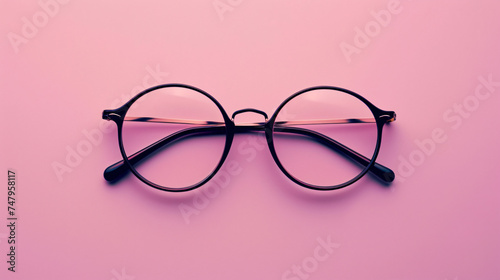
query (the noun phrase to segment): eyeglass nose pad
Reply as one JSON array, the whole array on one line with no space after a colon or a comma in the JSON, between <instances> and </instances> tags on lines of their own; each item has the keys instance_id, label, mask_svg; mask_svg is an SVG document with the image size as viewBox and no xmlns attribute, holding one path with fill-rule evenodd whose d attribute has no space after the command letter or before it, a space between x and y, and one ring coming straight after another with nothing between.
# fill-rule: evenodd
<instances>
[{"instance_id":1,"label":"eyeglass nose pad","mask_svg":"<svg viewBox=\"0 0 500 280\"><path fill-rule=\"evenodd\" d=\"M234 119L236 115L246 112L253 112L261 115L264 116L266 123L268 119L268 118L267 114L264 112L263 111L251 108L247 108L239 110L238 110L233 113L231 119L234 123Z\"/></svg>"}]
</instances>

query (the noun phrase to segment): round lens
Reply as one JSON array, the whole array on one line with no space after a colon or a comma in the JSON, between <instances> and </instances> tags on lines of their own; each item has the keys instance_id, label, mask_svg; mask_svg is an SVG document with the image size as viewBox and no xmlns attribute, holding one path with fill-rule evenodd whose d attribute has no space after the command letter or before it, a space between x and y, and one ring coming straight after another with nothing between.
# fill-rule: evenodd
<instances>
[{"instance_id":1,"label":"round lens","mask_svg":"<svg viewBox=\"0 0 500 280\"><path fill-rule=\"evenodd\" d=\"M122 129L122 142L125 153L129 161L137 173L145 179L166 189L176 190L185 189L198 184L212 174L221 161L226 141L226 129L222 112L208 96L196 90L179 86L167 86L149 92L137 99L130 107L125 116Z\"/></svg>"},{"instance_id":2,"label":"round lens","mask_svg":"<svg viewBox=\"0 0 500 280\"><path fill-rule=\"evenodd\" d=\"M354 95L336 89L313 89L297 95L282 106L276 118L273 130L273 140L276 153L279 161L288 174L303 183L320 188L331 189L344 184L356 178L367 169L368 163L359 163L359 154L370 162L376 150L378 132L373 113L367 105Z\"/></svg>"}]
</instances>

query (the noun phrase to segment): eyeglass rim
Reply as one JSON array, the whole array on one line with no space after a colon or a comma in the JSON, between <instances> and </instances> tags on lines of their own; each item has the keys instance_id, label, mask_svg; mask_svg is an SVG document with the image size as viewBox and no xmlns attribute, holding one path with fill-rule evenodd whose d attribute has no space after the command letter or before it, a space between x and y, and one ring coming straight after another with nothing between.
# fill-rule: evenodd
<instances>
[{"instance_id":1,"label":"eyeglass rim","mask_svg":"<svg viewBox=\"0 0 500 280\"><path fill-rule=\"evenodd\" d=\"M175 83L168 84L162 84L144 90L136 95L122 106L115 110L112 110L119 116L111 120L116 122L118 129L118 137L120 152L124 162L130 171L142 182L152 187L163 191L174 192L183 192L195 189L205 184L216 175L222 166L228 154L234 137L234 133L228 133L231 128L233 123L229 118L226 112L220 103L212 96L206 92L196 87L185 84ZM170 87L179 87L195 91L209 98L217 107L221 113L224 120L226 131L226 136L223 153L218 163L211 173L197 183L183 187L169 187L158 184L148 179L138 172L135 167L131 164L125 151L122 134L123 130L123 124L126 114L132 105L143 96L153 91Z\"/></svg>"},{"instance_id":2,"label":"eyeglass rim","mask_svg":"<svg viewBox=\"0 0 500 280\"><path fill-rule=\"evenodd\" d=\"M266 129L266 136L271 153L274 160L280 169L290 180L303 187L315 190L326 191L340 189L348 186L354 183L363 177L375 163L379 153L381 145L383 127L386 122L382 117L389 112L387 111L381 110L372 103L362 96L350 90L344 88L332 86L313 86L299 91L291 95L280 104L271 117L268 122L271 129L270 134ZM281 110L292 100L301 95L316 90L334 90L348 94L356 98L364 103L369 108L375 119L377 128L377 140L374 151L369 164L355 177L343 183L329 186L321 186L305 182L299 179L288 172L280 160L276 152L274 142L274 126L277 118Z\"/></svg>"}]
</instances>

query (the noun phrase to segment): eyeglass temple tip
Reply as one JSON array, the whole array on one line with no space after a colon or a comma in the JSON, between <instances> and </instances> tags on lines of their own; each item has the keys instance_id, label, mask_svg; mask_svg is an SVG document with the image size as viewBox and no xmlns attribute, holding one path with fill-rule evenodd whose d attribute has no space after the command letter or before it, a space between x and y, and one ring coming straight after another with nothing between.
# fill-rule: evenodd
<instances>
[{"instance_id":1,"label":"eyeglass temple tip","mask_svg":"<svg viewBox=\"0 0 500 280\"><path fill-rule=\"evenodd\" d=\"M125 165L123 160L121 160L111 165L105 169L104 174L103 174L106 181L111 182L115 181L121 178L126 174L128 170L126 165Z\"/></svg>"},{"instance_id":2,"label":"eyeglass temple tip","mask_svg":"<svg viewBox=\"0 0 500 280\"><path fill-rule=\"evenodd\" d=\"M371 174L375 175L375 177L382 181L386 183L390 183L394 181L395 177L395 173L389 168L376 162L375 162L373 166L369 170Z\"/></svg>"}]
</instances>

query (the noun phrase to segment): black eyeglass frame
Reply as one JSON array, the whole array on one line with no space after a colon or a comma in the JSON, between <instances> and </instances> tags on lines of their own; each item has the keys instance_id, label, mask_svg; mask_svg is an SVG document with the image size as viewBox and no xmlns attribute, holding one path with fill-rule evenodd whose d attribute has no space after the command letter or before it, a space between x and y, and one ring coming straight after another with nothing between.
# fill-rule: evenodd
<instances>
[{"instance_id":1,"label":"black eyeglass frame","mask_svg":"<svg viewBox=\"0 0 500 280\"><path fill-rule=\"evenodd\" d=\"M160 190L174 192L182 192L195 189L203 185L215 176L222 166L229 153L236 132L264 131L270 152L274 160L282 172L291 180L300 186L315 190L327 191L343 188L356 182L369 171L375 175L378 179L386 183L392 182L396 176L392 170L375 162L381 145L383 125L396 120L396 112L381 110L359 94L343 88L331 86L320 86L310 87L297 92L286 99L280 104L269 120L267 114L259 110L249 108L235 111L230 119L220 103L212 96L203 90L189 85L177 83L169 83L155 86L142 91L118 109L104 110L101 118L113 121L117 124L119 147L123 160L108 167L104 172L104 176L107 181L116 181L129 171L145 184ZM174 188L162 186L151 181L141 175L133 166L129 159L136 154L129 156L125 153L122 136L123 124L127 112L132 105L141 97L152 91L170 87L179 87L195 91L207 97L216 105L223 117L226 137L224 150L218 164L209 175L199 182L182 188ZM369 108L373 115L377 126L377 141L373 155L369 163L367 158L330 138L310 130L294 128L294 132L320 139L328 145L345 153L349 153L354 160L366 166L361 173L350 180L341 184L330 186L317 186L301 181L288 172L279 159L275 150L273 134L277 116L284 106L295 97L314 90L334 90L346 93L360 100ZM263 115L267 121L253 125L242 126L234 124L234 116L244 112L254 112Z\"/></svg>"}]
</instances>

